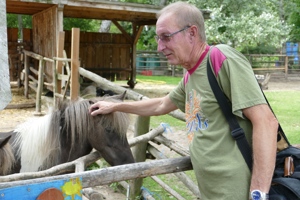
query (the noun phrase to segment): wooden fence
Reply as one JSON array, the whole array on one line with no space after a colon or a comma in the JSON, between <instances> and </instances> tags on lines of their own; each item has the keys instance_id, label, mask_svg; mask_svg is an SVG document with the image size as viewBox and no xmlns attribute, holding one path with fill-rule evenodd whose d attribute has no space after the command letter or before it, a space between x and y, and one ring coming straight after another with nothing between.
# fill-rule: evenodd
<instances>
[{"instance_id":1,"label":"wooden fence","mask_svg":"<svg viewBox=\"0 0 300 200\"><path fill-rule=\"evenodd\" d=\"M114 168L102 170L93 172L82 172L71 175L61 175L57 177L53 177L53 180L69 180L80 177L84 187L89 187L97 185L101 185L123 180L135 179L131 186L131 198L134 198L140 194L142 183L141 178L148 176L152 176L157 174L161 174L177 172L178 173L182 171L191 169L189 157L184 158L190 154L174 144L170 145L172 142L163 137L157 137L155 141L164 144L182 156L179 160L175 159L177 161L169 160L172 162L165 166L166 162L169 162L168 158L162 157L163 153L158 151L154 147L149 146L147 142L140 143L133 147L133 152L136 162L142 162L145 164L134 164L118 168ZM70 75L64 76L56 72L57 61L64 62L66 66L73 59L63 58L46 58L28 51L24 51L25 59L25 68L27 72L31 71L37 78L26 73L25 79L28 84L25 84L27 93L30 86L36 93L36 112L41 113L41 92L44 86L56 88L57 86L56 82L58 81L57 77L59 77L66 82L66 81L70 80ZM149 98L140 94L117 85L98 75L83 68L79 67L77 72L82 76L89 79L94 82L100 87L106 90L111 90L117 93L122 93L126 90L128 99L137 101L147 99ZM138 117L136 124L137 124L134 137L137 138L149 132L149 125L150 117ZM200 193L195 183L188 178L185 174L179 173L181 174L175 174L196 196L200 196ZM44 82L43 73L45 62L51 62L53 67L53 76L54 78L52 83ZM17 181L12 183L15 186L30 183L34 184L48 182L50 181L49 177L33 181ZM150 152L158 159L164 159L164 162L156 161L152 164L144 163L146 158L146 151ZM39 69L36 71L30 68L27 61L29 57L39 60ZM128 174L112 180L108 176L116 171L113 170L121 170L122 174ZM184 121L184 114L178 110L170 113L171 116ZM163 187L170 193L178 199L185 199L168 186L164 185ZM0 188L12 187L10 183L0 184ZM96 181L90 177L101 176L107 177L99 179L98 177ZM160 184L164 184L156 177L152 178ZM61 95L57 95L54 88L54 97L62 97ZM8 194L13 191L8 190ZM23 179L24 175L20 175ZM80 166L85 166L81 164Z\"/></svg>"},{"instance_id":2,"label":"wooden fence","mask_svg":"<svg viewBox=\"0 0 300 200\"><path fill-rule=\"evenodd\" d=\"M6 177L0 177L0 191L6 195L11 195L15 192L15 188L18 188L30 184L28 187L33 187L32 185L47 185L43 187L49 187L53 184L57 184L57 181L65 183L79 178L83 188L87 188L99 185L104 185L120 181L122 186L129 187L127 183L121 182L124 180L133 180L130 184L130 199L134 199L135 197L140 195L142 183L142 178L150 176L168 192L178 199L185 199L170 187L162 182L159 178L154 175L174 173L179 179L196 197L200 197L200 193L196 185L183 171L192 169L189 156L189 152L159 134L163 133L165 128L160 125L157 129L154 129L149 132L149 125L150 117L138 117L136 124L135 136L133 139L135 142L129 140L130 146L133 146L133 152L135 159L138 163L85 172L83 172L85 164L82 164L77 160L68 164L64 164L64 170L69 169L74 169L74 164L76 173L66 175L52 176L63 167L58 166L45 171L32 174L17 174ZM100 87L107 90L111 90L117 93L122 93L126 90L128 99L137 101L149 98L131 90L128 90L109 81L83 68L78 69L79 74L93 81ZM163 144L182 156L179 158L168 158L160 151L148 144L151 139L153 142ZM184 121L184 114L178 110L170 113L171 116ZM95 155L92 153L90 158L83 158L79 159L89 163L98 159L100 155ZM150 152L158 161L143 162L146 160L146 151ZM49 59L33 55L29 52L25 52L26 56L31 56L39 59L41 63ZM47 178L41 178L30 180L26 180L31 178L46 177ZM38 88L42 87L44 83L40 81L37 82L41 84ZM61 58L54 58L54 63ZM112 174L123 174L117 177ZM41 70L36 74L43 74ZM40 69L43 69L42 63ZM66 61L68 59L61 59Z\"/></svg>"},{"instance_id":3,"label":"wooden fence","mask_svg":"<svg viewBox=\"0 0 300 200\"><path fill-rule=\"evenodd\" d=\"M69 182L79 184L83 191L82 191L85 196L91 199L90 194L95 194L96 191L91 192L90 186L91 187L119 182L124 188L130 188L129 184L123 181L146 177L150 176L159 183L162 184L161 180L154 175L174 173L182 181L185 186L193 192L195 196L200 197L199 191L195 183L182 171L191 170L192 168L190 158L187 152L174 145L173 146L167 145L172 150L182 155L182 157L176 158L170 158L162 157L163 153L157 150L153 147L149 147L149 151L159 160L135 163L89 171L84 171L84 167L96 161L102 157L97 151L71 162L58 165L47 170L37 172L14 174L0 177L0 191L1 195L0 199L11 200L15 199L18 197L22 198L26 197L27 200L36 199L36 196L41 194L47 190L47 188L60 188ZM131 147L142 143L146 143L158 137L158 140L163 140L163 143L171 144L170 142L161 135L164 131L164 127L160 125L160 126L150 131L146 134L129 140L129 144ZM177 193L172 189L163 184L167 191L178 199L184 199L181 195ZM55 175L69 171L74 171L77 173L71 173L63 175ZM147 199L151 199L148 195ZM141 189L139 188L139 193Z\"/></svg>"},{"instance_id":4,"label":"wooden fence","mask_svg":"<svg viewBox=\"0 0 300 200\"><path fill-rule=\"evenodd\" d=\"M283 55L277 54L279 55L258 54L249 54L251 55L246 55L252 66L255 73L260 74L279 72L284 73L285 77L286 77L290 74L300 74L300 63L297 58L300 56L298 55Z\"/></svg>"},{"instance_id":5,"label":"wooden fence","mask_svg":"<svg viewBox=\"0 0 300 200\"><path fill-rule=\"evenodd\" d=\"M300 74L300 62L298 59L300 56L295 55L277 54L273 55L265 54L248 54L250 55L245 55L251 64L255 73L257 74L278 73L282 73L286 78L290 74ZM169 65L167 60L164 56L159 53L155 51L138 51L136 58L136 66L137 74L146 75L150 76L153 75L159 76L160 75L179 76L183 76L183 70L181 66L177 66Z\"/></svg>"},{"instance_id":6,"label":"wooden fence","mask_svg":"<svg viewBox=\"0 0 300 200\"><path fill-rule=\"evenodd\" d=\"M155 51L138 51L136 57L136 73L138 74L150 76L159 76L163 75L168 76L183 76L183 69L181 66L171 65L168 62L166 58L162 54Z\"/></svg>"}]
</instances>

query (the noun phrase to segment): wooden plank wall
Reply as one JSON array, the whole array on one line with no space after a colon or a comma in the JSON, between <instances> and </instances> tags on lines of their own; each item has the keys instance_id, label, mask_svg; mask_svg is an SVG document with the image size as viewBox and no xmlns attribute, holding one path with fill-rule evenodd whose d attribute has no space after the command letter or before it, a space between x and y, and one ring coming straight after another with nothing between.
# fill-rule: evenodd
<instances>
[{"instance_id":1,"label":"wooden plank wall","mask_svg":"<svg viewBox=\"0 0 300 200\"><path fill-rule=\"evenodd\" d=\"M32 16L33 38L33 52L48 58L52 58L56 56L56 43L57 15L57 6L54 6L50 8L43 11ZM50 83L51 81L52 83L52 75L53 71L51 63L47 63L46 61L45 70L45 81ZM35 63L35 67L39 67L37 63Z\"/></svg>"},{"instance_id":2,"label":"wooden plank wall","mask_svg":"<svg viewBox=\"0 0 300 200\"><path fill-rule=\"evenodd\" d=\"M19 37L19 32L18 28L7 28L8 46L9 69L10 75L10 81L19 81L20 77L20 74L24 67L20 52L24 49L30 51L32 51L32 33L31 29L23 29L23 41L18 41Z\"/></svg>"},{"instance_id":3,"label":"wooden plank wall","mask_svg":"<svg viewBox=\"0 0 300 200\"><path fill-rule=\"evenodd\" d=\"M105 78L112 81L117 80L128 80L130 76L131 70L131 58L130 54L131 50L131 44L126 41L125 37L121 34L102 33L88 32L80 32L80 54L79 52L80 60L80 66ZM65 31L65 48L68 59L71 54L71 31Z\"/></svg>"}]
</instances>

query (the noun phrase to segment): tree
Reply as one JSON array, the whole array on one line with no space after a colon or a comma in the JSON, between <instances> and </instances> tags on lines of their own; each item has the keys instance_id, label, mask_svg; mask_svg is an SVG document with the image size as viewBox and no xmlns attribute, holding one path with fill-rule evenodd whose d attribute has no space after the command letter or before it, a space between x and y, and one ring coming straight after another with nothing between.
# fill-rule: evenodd
<instances>
[{"instance_id":1,"label":"tree","mask_svg":"<svg viewBox=\"0 0 300 200\"><path fill-rule=\"evenodd\" d=\"M191 0L192 3L196 5L201 5L201 9L208 9L212 11L210 19L206 21L207 39L210 44L217 43L226 43L240 50L246 50L250 48L262 46L271 46L273 49L281 47L283 42L285 42L288 37L290 27L282 16L288 16L280 6L280 1L276 0L269 0L265 1L255 0L250 1L240 0L225 0L221 1L215 0L210 1L200 0Z\"/></svg>"},{"instance_id":2,"label":"tree","mask_svg":"<svg viewBox=\"0 0 300 200\"><path fill-rule=\"evenodd\" d=\"M300 11L299 13L300 7L300 0L292 0L293 5L294 5L289 16L289 17L288 21L290 25L292 25L290 33L290 40L293 42L299 42L300 40Z\"/></svg>"},{"instance_id":3,"label":"tree","mask_svg":"<svg viewBox=\"0 0 300 200\"><path fill-rule=\"evenodd\" d=\"M80 28L81 31L97 32L99 28L100 23L99 20L87 19L69 18L64 18L63 24L64 28L64 30L71 30L73 28Z\"/></svg>"},{"instance_id":4,"label":"tree","mask_svg":"<svg viewBox=\"0 0 300 200\"><path fill-rule=\"evenodd\" d=\"M32 17L28 15L23 15L11 14L7 14L7 27L14 28L18 28L18 21L19 23L18 17L21 17L22 21L22 27L25 28L32 28Z\"/></svg>"},{"instance_id":5,"label":"tree","mask_svg":"<svg viewBox=\"0 0 300 200\"><path fill-rule=\"evenodd\" d=\"M0 24L0 44L1 42L0 49L0 58L1 62L0 69L0 87L1 85L0 92L0 110L4 109L11 100L12 99L10 87L10 81L8 60L7 43L8 45L7 38L7 24L5 20L3 20ZM5 1L1 1L0 4L0 15L1 19L5 19L6 17L6 5Z\"/></svg>"}]
</instances>

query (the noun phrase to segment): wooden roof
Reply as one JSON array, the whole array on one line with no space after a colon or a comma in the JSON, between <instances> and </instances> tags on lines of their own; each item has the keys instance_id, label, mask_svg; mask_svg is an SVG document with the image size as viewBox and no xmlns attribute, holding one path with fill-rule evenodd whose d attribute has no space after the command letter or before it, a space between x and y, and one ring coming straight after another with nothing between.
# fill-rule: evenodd
<instances>
[{"instance_id":1,"label":"wooden roof","mask_svg":"<svg viewBox=\"0 0 300 200\"><path fill-rule=\"evenodd\" d=\"M129 3L99 0L33 0L6 0L7 13L21 14L28 15L33 15L53 6L58 5L63 8L64 17L78 18L107 20L124 21L134 22L138 25L155 25L156 21L156 13L163 7L143 4ZM202 11L204 15L204 18L209 18L209 11Z\"/></svg>"}]
</instances>

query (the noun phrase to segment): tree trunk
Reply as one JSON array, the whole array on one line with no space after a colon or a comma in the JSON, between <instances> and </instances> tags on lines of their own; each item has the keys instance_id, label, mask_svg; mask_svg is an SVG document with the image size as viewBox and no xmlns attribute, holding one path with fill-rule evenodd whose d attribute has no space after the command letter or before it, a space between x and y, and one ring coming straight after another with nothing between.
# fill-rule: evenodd
<instances>
[{"instance_id":1,"label":"tree trunk","mask_svg":"<svg viewBox=\"0 0 300 200\"><path fill-rule=\"evenodd\" d=\"M6 106L11 100L10 79L8 61L8 51L7 32L6 11L6 1L0 1L0 19L5 19L0 24L0 64L1 62L0 69L0 110L1 110L6 107Z\"/></svg>"},{"instance_id":2,"label":"tree trunk","mask_svg":"<svg viewBox=\"0 0 300 200\"><path fill-rule=\"evenodd\" d=\"M102 20L102 22L100 26L99 32L104 33L108 33L110 31L111 23L113 23L109 20Z\"/></svg>"}]
</instances>

